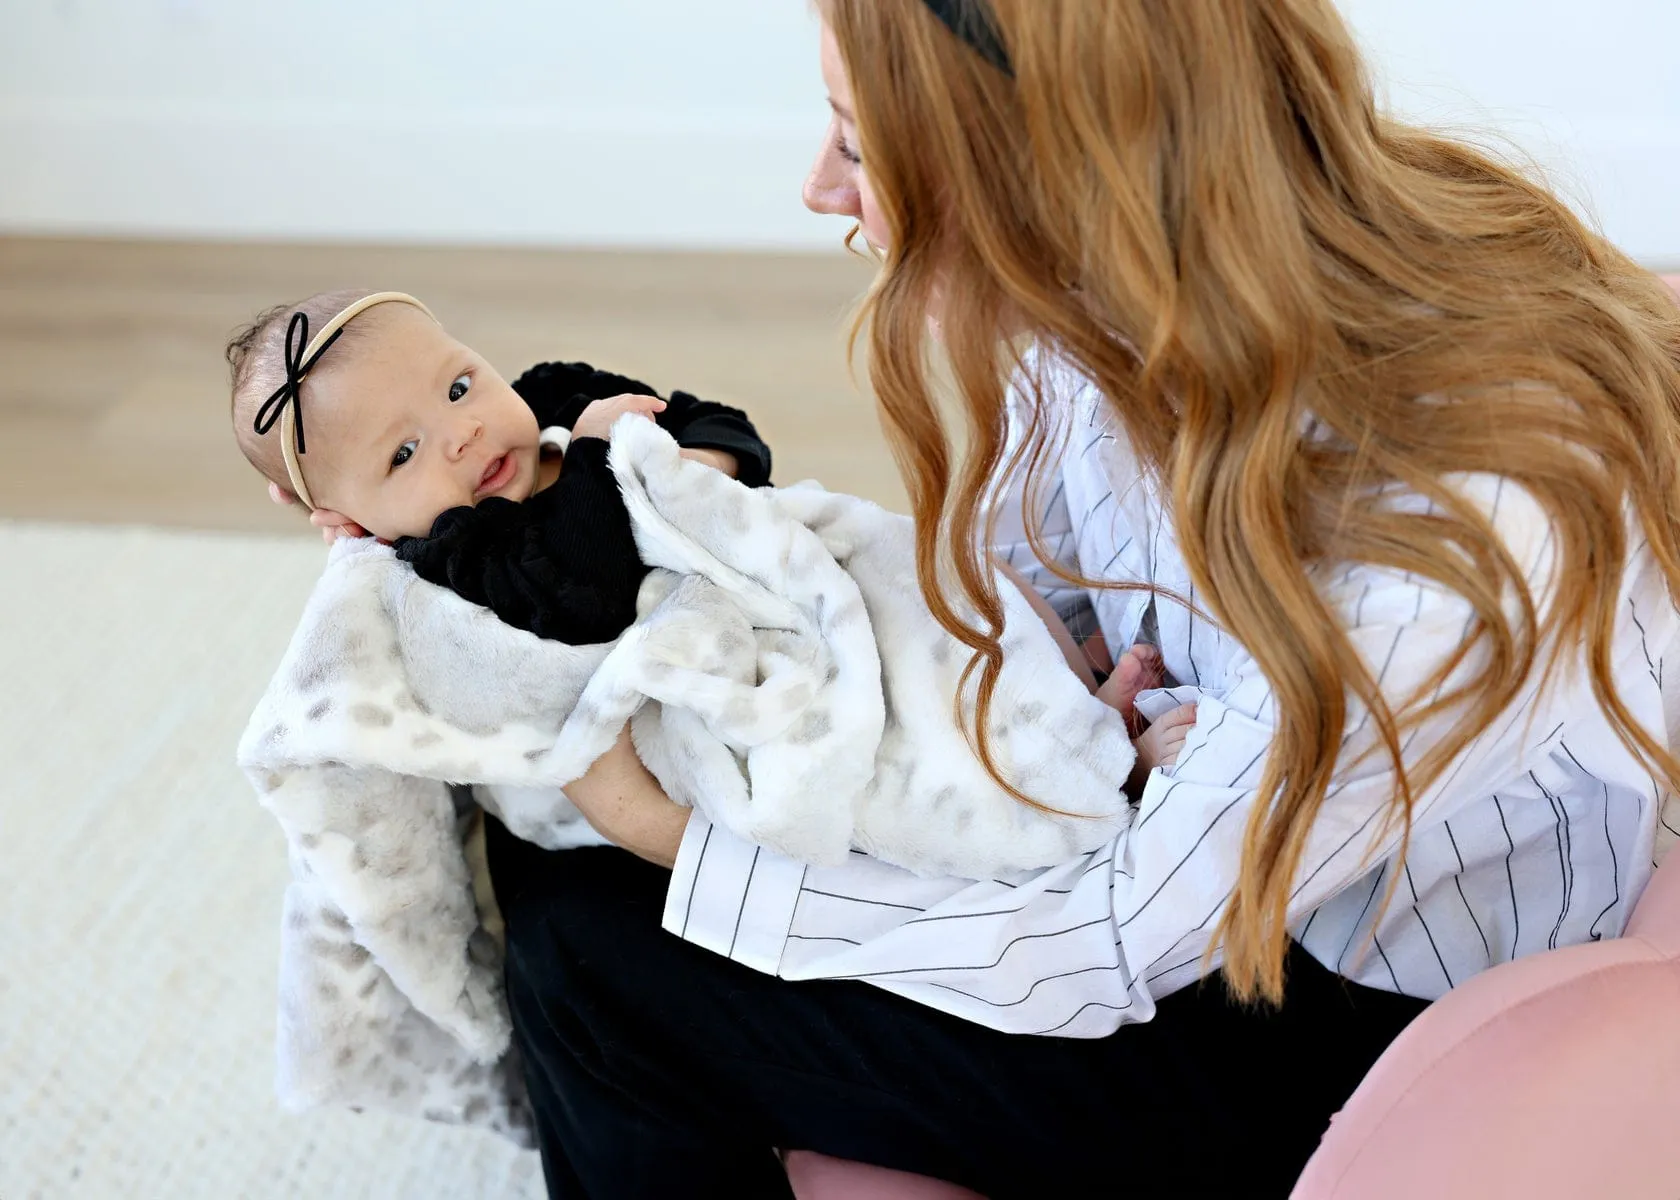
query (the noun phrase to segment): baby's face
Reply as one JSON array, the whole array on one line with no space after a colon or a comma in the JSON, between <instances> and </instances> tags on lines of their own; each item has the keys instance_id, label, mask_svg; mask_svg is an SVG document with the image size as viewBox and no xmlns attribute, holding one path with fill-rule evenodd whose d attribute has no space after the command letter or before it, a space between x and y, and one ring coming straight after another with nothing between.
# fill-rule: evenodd
<instances>
[{"instance_id":1,"label":"baby's face","mask_svg":"<svg viewBox=\"0 0 1680 1200\"><path fill-rule=\"evenodd\" d=\"M535 491L540 451L536 419L527 405L485 360L454 339L423 312L406 305L387 305L366 314L378 323L327 371L311 374L305 398L317 402L307 414L310 441L303 465L317 506L344 514L376 537L425 536L442 511L497 496L523 502Z\"/></svg>"}]
</instances>

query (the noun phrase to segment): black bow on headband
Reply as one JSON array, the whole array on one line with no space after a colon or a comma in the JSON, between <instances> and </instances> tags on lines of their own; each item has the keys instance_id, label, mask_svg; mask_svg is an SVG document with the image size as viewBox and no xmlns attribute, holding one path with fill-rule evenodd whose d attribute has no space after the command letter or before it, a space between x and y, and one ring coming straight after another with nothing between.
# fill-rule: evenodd
<instances>
[{"instance_id":1,"label":"black bow on headband","mask_svg":"<svg viewBox=\"0 0 1680 1200\"><path fill-rule=\"evenodd\" d=\"M1012 65L984 0L924 0L926 7L954 34L967 44L989 63L1011 78L1014 74Z\"/></svg>"},{"instance_id":2,"label":"black bow on headband","mask_svg":"<svg viewBox=\"0 0 1680 1200\"><path fill-rule=\"evenodd\" d=\"M266 435L280 419L289 403L293 408L296 452L301 455L306 451L301 398L301 384L307 374L343 332L342 327L333 333L307 362L302 359L309 342L308 316L300 310L292 315L287 331L285 349L286 380L259 408L253 424L254 430L259 436Z\"/></svg>"}]
</instances>

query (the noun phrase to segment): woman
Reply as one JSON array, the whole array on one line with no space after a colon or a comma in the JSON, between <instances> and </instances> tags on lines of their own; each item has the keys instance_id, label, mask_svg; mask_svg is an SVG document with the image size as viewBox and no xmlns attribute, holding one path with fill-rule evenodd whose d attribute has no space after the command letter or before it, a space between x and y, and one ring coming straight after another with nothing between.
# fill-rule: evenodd
<instances>
[{"instance_id":1,"label":"woman","mask_svg":"<svg viewBox=\"0 0 1680 1200\"><path fill-rule=\"evenodd\" d=\"M1678 770L1661 741L1660 680L1680 582L1680 316L1657 282L1583 227L1555 198L1471 150L1378 117L1361 61L1329 0L819 0L833 122L805 193L811 208L852 219L883 260L865 309L872 382L916 510L922 587L935 614L975 648L982 693L997 659L998 605L980 547L1003 541L1059 597L1077 594L1041 564L1082 579L1109 646L1154 640L1176 679L1201 689L1197 722L1175 770L1148 779L1132 827L1105 851L1045 872L989 881L918 879L859 855L841 869L812 870L736 840L667 800L623 742L572 794L616 849L547 853L497 832L491 863L509 932L508 987L554 1196L786 1195L772 1147L805 1147L952 1179L996 1197L1072 1194L1092 1178L1189 1194L1283 1195L1364 1071L1426 1002L1485 967L1531 952L1616 935L1649 875L1662 787ZM967 451L956 453L924 367L931 321L958 387Z\"/></svg>"}]
</instances>

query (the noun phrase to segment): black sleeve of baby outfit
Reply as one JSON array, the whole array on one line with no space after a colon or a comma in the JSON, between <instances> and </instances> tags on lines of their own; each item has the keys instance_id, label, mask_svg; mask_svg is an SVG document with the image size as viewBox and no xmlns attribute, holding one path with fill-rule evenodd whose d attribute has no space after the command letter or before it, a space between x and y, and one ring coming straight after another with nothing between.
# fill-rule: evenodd
<instances>
[{"instance_id":1,"label":"black sleeve of baby outfit","mask_svg":"<svg viewBox=\"0 0 1680 1200\"><path fill-rule=\"evenodd\" d=\"M598 370L586 363L546 362L532 367L512 383L513 390L524 399L537 418L539 428L558 426L570 429L588 403L624 394L658 395L650 385L635 379Z\"/></svg>"},{"instance_id":2,"label":"black sleeve of baby outfit","mask_svg":"<svg viewBox=\"0 0 1680 1200\"><path fill-rule=\"evenodd\" d=\"M737 459L737 478L751 488L770 484L772 454L743 410L704 400L684 391L673 391L667 399L667 407L654 418L682 447L723 451ZM533 410L540 428L559 426L570 429L590 402L628 393L661 396L652 387L640 381L596 369L585 363L542 363L525 372L511 385Z\"/></svg>"},{"instance_id":3,"label":"black sleeve of baby outfit","mask_svg":"<svg viewBox=\"0 0 1680 1200\"><path fill-rule=\"evenodd\" d=\"M722 451L733 455L737 464L736 478L748 487L767 486L770 482L772 460L770 448L761 438L744 412L719 403L703 400L683 391L672 391L666 409L656 416L657 423L668 431L681 447Z\"/></svg>"},{"instance_id":4,"label":"black sleeve of baby outfit","mask_svg":"<svg viewBox=\"0 0 1680 1200\"><path fill-rule=\"evenodd\" d=\"M611 641L634 621L637 590L647 571L640 560L617 481L607 463L607 441L588 437L576 441L567 452L557 481L522 504L494 496L475 506L459 506L438 516L427 538L401 538L394 545L398 557L412 565L420 577L489 609L503 622L545 638L577 645Z\"/></svg>"}]
</instances>

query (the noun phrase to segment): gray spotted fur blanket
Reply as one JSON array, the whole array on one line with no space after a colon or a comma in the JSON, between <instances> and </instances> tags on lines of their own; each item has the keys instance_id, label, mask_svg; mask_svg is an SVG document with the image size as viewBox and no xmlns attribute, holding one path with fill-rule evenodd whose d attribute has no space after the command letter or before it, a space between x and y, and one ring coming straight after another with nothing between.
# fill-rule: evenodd
<instances>
[{"instance_id":1,"label":"gray spotted fur blanket","mask_svg":"<svg viewBox=\"0 0 1680 1200\"><path fill-rule=\"evenodd\" d=\"M287 1107L368 1106L492 1128L525 1142L527 1124L501 985L495 912L463 846L477 800L519 836L552 848L599 842L560 791L609 746L628 719L638 753L671 796L748 839L810 863L837 863L853 847L915 871L976 877L1063 861L1112 839L1130 817L1122 791L1134 754L1120 717L1086 692L1025 600L1005 581L1005 660L992 715L993 744L1005 771L1026 793L1081 815L1049 816L1019 803L987 777L952 714L966 651L936 624L917 589L909 519L812 485L754 490L679 456L674 442L650 421L626 418L613 431L611 456L644 560L653 568L638 598L638 620L610 645L571 646L539 639L418 578L386 548L368 540L336 544L290 645L238 746L239 762L285 833L292 875L283 910L277 1090Z\"/></svg>"}]
</instances>

